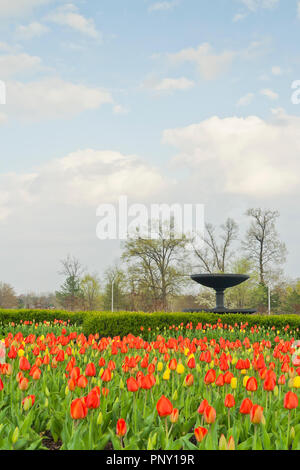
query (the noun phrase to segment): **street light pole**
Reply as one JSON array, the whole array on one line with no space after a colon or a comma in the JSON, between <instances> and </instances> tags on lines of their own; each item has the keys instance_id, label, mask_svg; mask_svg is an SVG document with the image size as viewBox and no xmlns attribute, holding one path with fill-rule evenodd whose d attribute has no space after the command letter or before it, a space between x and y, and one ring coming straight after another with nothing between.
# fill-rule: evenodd
<instances>
[{"instance_id":1,"label":"street light pole","mask_svg":"<svg viewBox=\"0 0 300 470\"><path fill-rule=\"evenodd\" d=\"M111 306L111 310L113 313L114 309L114 283L115 279L113 279L112 282L112 291Z\"/></svg>"}]
</instances>

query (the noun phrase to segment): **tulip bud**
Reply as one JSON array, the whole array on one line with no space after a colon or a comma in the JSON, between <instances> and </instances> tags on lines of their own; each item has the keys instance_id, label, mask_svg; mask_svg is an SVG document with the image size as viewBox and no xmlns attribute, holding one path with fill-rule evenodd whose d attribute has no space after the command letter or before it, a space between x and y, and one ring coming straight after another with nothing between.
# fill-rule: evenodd
<instances>
[{"instance_id":1,"label":"tulip bud","mask_svg":"<svg viewBox=\"0 0 300 470\"><path fill-rule=\"evenodd\" d=\"M230 436L229 440L228 441L228 450L235 450L235 444L233 436Z\"/></svg>"},{"instance_id":2,"label":"tulip bud","mask_svg":"<svg viewBox=\"0 0 300 470\"><path fill-rule=\"evenodd\" d=\"M97 419L97 425L101 425L103 421L103 417L102 412L100 412Z\"/></svg>"},{"instance_id":3,"label":"tulip bud","mask_svg":"<svg viewBox=\"0 0 300 470\"><path fill-rule=\"evenodd\" d=\"M223 451L227 449L227 442L225 437L224 434L222 434L219 441L219 450L222 450Z\"/></svg>"},{"instance_id":4,"label":"tulip bud","mask_svg":"<svg viewBox=\"0 0 300 470\"><path fill-rule=\"evenodd\" d=\"M273 392L276 397L279 395L279 389L277 385L274 387L274 388Z\"/></svg>"},{"instance_id":5,"label":"tulip bud","mask_svg":"<svg viewBox=\"0 0 300 470\"><path fill-rule=\"evenodd\" d=\"M122 391L125 387L124 383L122 379L120 379L119 386L119 387Z\"/></svg>"},{"instance_id":6,"label":"tulip bud","mask_svg":"<svg viewBox=\"0 0 300 470\"><path fill-rule=\"evenodd\" d=\"M47 407L48 409L48 403L49 405L48 401L48 397L47 399L46 397L44 405L46 409Z\"/></svg>"},{"instance_id":7,"label":"tulip bud","mask_svg":"<svg viewBox=\"0 0 300 470\"><path fill-rule=\"evenodd\" d=\"M175 392L173 394L172 400L175 401L178 399L178 392L176 389Z\"/></svg>"},{"instance_id":8,"label":"tulip bud","mask_svg":"<svg viewBox=\"0 0 300 470\"><path fill-rule=\"evenodd\" d=\"M174 408L172 411L171 415L170 416L171 423L173 423L173 424L177 422L179 417L179 412L177 408Z\"/></svg>"},{"instance_id":9,"label":"tulip bud","mask_svg":"<svg viewBox=\"0 0 300 470\"><path fill-rule=\"evenodd\" d=\"M291 427L290 434L290 439L293 440L295 439L295 431L294 427Z\"/></svg>"},{"instance_id":10,"label":"tulip bud","mask_svg":"<svg viewBox=\"0 0 300 470\"><path fill-rule=\"evenodd\" d=\"M12 438L12 443L14 444L18 441L19 435L19 429L20 428L16 427L13 433Z\"/></svg>"}]
</instances>

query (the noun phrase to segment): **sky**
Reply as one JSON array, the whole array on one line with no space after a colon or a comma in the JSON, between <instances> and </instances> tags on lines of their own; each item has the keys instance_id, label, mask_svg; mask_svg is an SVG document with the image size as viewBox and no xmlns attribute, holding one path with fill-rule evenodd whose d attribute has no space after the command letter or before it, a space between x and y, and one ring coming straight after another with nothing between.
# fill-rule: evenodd
<instances>
[{"instance_id":1,"label":"sky","mask_svg":"<svg viewBox=\"0 0 300 470\"><path fill-rule=\"evenodd\" d=\"M205 204L205 221L219 225L231 216L240 223L240 236L244 235L248 221L244 213L250 207L271 208L280 212L278 230L289 251L285 271L287 276L299 278L300 251L299 247L300 95L295 87L300 79L300 0L216 0L209 2L195 0L156 1L152 0L75 0L70 3L63 0L0 0L0 281L12 284L18 293L55 291L61 283L60 260L71 254L79 258L89 271L101 273L117 261L120 253L120 242L100 239L96 237L97 209L101 204L117 204L120 196L126 195L130 203ZM1 84L7 98L1 101Z\"/></svg>"}]
</instances>

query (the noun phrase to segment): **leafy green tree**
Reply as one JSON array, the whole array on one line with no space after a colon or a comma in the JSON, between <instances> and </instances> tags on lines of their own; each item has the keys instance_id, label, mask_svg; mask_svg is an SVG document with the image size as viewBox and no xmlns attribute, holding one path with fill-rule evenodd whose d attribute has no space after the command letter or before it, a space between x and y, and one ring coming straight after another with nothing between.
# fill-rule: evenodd
<instances>
[{"instance_id":1,"label":"leafy green tree","mask_svg":"<svg viewBox=\"0 0 300 470\"><path fill-rule=\"evenodd\" d=\"M60 274L65 276L65 280L61 287L59 291L56 292L56 296L61 305L65 308L72 311L82 308L83 304L83 295L81 287L81 283L84 270L79 260L69 255L68 254L67 258L61 261L62 267Z\"/></svg>"},{"instance_id":2,"label":"leafy green tree","mask_svg":"<svg viewBox=\"0 0 300 470\"><path fill-rule=\"evenodd\" d=\"M84 310L96 310L102 306L102 300L100 282L97 275L86 274L82 280L80 286L83 300Z\"/></svg>"},{"instance_id":3,"label":"leafy green tree","mask_svg":"<svg viewBox=\"0 0 300 470\"><path fill-rule=\"evenodd\" d=\"M126 276L124 271L115 265L114 267L108 268L105 273L104 282L103 306L104 310L109 311L112 309L112 299L113 301L113 311L122 310L128 310L128 302L126 286Z\"/></svg>"}]
</instances>

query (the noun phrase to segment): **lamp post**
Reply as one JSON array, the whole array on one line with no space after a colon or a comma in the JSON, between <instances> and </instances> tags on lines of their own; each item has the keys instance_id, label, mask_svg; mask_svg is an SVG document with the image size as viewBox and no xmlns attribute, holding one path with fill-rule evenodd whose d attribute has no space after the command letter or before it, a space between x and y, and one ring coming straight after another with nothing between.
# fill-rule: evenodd
<instances>
[{"instance_id":1,"label":"lamp post","mask_svg":"<svg viewBox=\"0 0 300 470\"><path fill-rule=\"evenodd\" d=\"M111 305L111 310L113 313L114 309L114 286L115 278L113 278L112 283L112 290Z\"/></svg>"}]
</instances>

